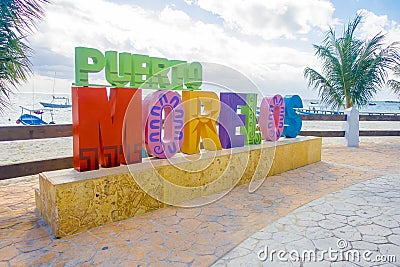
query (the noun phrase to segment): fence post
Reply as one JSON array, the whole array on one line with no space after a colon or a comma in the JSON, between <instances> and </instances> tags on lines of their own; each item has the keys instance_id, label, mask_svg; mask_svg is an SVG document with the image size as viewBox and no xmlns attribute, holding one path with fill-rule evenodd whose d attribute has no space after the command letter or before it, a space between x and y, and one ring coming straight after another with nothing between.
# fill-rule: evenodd
<instances>
[{"instance_id":1,"label":"fence post","mask_svg":"<svg viewBox=\"0 0 400 267\"><path fill-rule=\"evenodd\" d=\"M358 147L359 145L359 111L354 107L345 110L346 118L346 122L344 123L345 139L345 145L349 147Z\"/></svg>"}]
</instances>

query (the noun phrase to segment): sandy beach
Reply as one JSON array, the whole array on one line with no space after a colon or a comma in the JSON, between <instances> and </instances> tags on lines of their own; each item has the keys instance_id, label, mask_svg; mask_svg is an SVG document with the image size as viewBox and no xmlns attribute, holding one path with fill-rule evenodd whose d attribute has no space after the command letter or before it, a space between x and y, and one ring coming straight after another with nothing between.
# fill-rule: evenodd
<instances>
[{"instance_id":1,"label":"sandy beach","mask_svg":"<svg viewBox=\"0 0 400 267\"><path fill-rule=\"evenodd\" d=\"M14 141L0 142L0 165L6 165L30 161L34 161L48 159L66 157L72 156L72 137L64 137L62 138L44 139L30 140Z\"/></svg>"}]
</instances>

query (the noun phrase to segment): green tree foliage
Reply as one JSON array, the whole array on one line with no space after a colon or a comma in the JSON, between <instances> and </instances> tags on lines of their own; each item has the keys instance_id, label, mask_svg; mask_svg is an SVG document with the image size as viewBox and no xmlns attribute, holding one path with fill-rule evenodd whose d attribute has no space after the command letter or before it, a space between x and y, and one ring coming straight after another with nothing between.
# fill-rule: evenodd
<instances>
[{"instance_id":1,"label":"green tree foliage","mask_svg":"<svg viewBox=\"0 0 400 267\"><path fill-rule=\"evenodd\" d=\"M388 81L388 85L400 98L400 81L392 79ZM394 76L398 78L400 78L400 65L399 65L394 68Z\"/></svg>"},{"instance_id":2,"label":"green tree foliage","mask_svg":"<svg viewBox=\"0 0 400 267\"><path fill-rule=\"evenodd\" d=\"M379 33L369 40L360 40L355 37L355 32L362 19L362 15L357 15L354 20L348 23L347 27L344 27L342 36L337 38L335 30L331 28L326 34L326 36L321 45L313 45L316 51L315 54L322 62L322 69L321 73L309 67L305 68L304 72L304 76L308 81L308 86L319 90L319 94L323 103L327 104L334 108L341 107L349 108L354 105L361 106L366 104L382 87L386 83L387 77L387 71L397 65L400 59L399 52L399 43L396 42L384 47L384 43L385 35Z\"/></svg>"},{"instance_id":3,"label":"green tree foliage","mask_svg":"<svg viewBox=\"0 0 400 267\"><path fill-rule=\"evenodd\" d=\"M0 0L0 111L2 111L9 101L10 94L21 82L26 81L27 77L31 72L31 63L29 59L33 52L27 43L26 38L35 28L35 21L40 20L44 14L41 5L47 3L49 0Z\"/></svg>"}]
</instances>

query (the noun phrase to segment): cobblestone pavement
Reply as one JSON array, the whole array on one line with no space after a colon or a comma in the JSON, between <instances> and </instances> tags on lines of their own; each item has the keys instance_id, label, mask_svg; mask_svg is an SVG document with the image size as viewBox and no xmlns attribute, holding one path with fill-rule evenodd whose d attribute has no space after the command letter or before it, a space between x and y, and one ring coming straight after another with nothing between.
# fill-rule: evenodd
<instances>
[{"instance_id":1,"label":"cobblestone pavement","mask_svg":"<svg viewBox=\"0 0 400 267\"><path fill-rule=\"evenodd\" d=\"M294 266L400 266L400 175L392 175L366 181L327 195L305 205L254 234L223 257L214 266L269 266L273 265ZM283 251L278 259L277 255L279 250ZM274 255L270 253L276 251Z\"/></svg>"},{"instance_id":2,"label":"cobblestone pavement","mask_svg":"<svg viewBox=\"0 0 400 267\"><path fill-rule=\"evenodd\" d=\"M392 203L399 199L399 191L394 190L400 171L398 161L400 154L400 142L370 142L361 144L360 148L348 148L336 143L323 143L323 161L268 178L255 193L250 194L246 185L239 186L226 196L218 201L202 207L194 208L183 208L169 207L122 221L113 223L71 236L56 240L43 221L35 212L33 189L38 187L37 178L27 177L20 179L15 179L0 183L0 266L30 265L43 266L90 266L97 265L108 266L112 265L129 266L208 266L229 255L247 244L249 250L256 251L269 237L260 231L259 238L261 243L248 244L245 240L265 227L277 227L290 222L290 216L299 212L298 208L308 220L301 220L312 229L308 234L311 244L304 240L307 249L321 246L325 244L335 246L336 236L341 237L339 228L351 231L354 235L344 236L351 246L356 244L358 248L370 248L386 254L396 249L398 255L398 222L400 218L392 211L392 220L383 219L390 212ZM363 184L355 185L354 193L348 196L349 203L342 203L336 199L345 196L340 191L332 195L327 195L341 189L370 180L370 187L376 187L386 179L390 186L376 190L370 189L376 194L360 194ZM299 223L280 228L270 238L284 244L290 243L295 247L298 240L303 240L304 233L299 232L295 235L284 235L291 227L304 226ZM345 205L361 206L356 214L339 214L335 217L320 212L330 212L336 209L341 211ZM318 237L325 235L326 239L314 245ZM357 230L363 238L356 243ZM306 210L311 207L319 210L313 213ZM389 236L387 239L379 239L379 235ZM317 203L329 205L326 209ZM368 236L363 232L373 233ZM385 213L379 213L381 208ZM261 262L255 258L257 264ZM243 265L249 266L250 262Z\"/></svg>"}]
</instances>

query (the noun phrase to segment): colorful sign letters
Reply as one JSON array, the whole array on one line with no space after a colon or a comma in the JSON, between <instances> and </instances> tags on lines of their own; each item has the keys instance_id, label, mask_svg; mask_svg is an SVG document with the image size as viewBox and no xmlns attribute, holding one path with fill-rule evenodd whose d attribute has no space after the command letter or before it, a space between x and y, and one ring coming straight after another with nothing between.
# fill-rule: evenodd
<instances>
[{"instance_id":1,"label":"colorful sign letters","mask_svg":"<svg viewBox=\"0 0 400 267\"><path fill-rule=\"evenodd\" d=\"M76 50L76 86L72 86L72 95L74 168L79 171L95 170L101 167L114 167L123 164L137 163L142 161L142 146L146 150L147 154L159 158L170 158L179 152L190 154L199 153L201 142L205 150L218 150L249 145L260 144L263 140L276 141L282 136L295 137L299 134L302 124L301 119L294 109L303 106L300 97L296 95L283 97L279 95L263 97L258 116L257 105L257 93L243 93L221 92L219 96L216 92L200 91L202 71L201 63L189 63L182 61L153 58L147 56L109 51L104 55L96 49L79 47ZM88 74L98 72L105 68L106 80L113 86L109 90L108 96L106 86L95 86L90 84ZM142 100L142 88L157 89ZM180 95L177 90L182 90Z\"/></svg>"}]
</instances>

